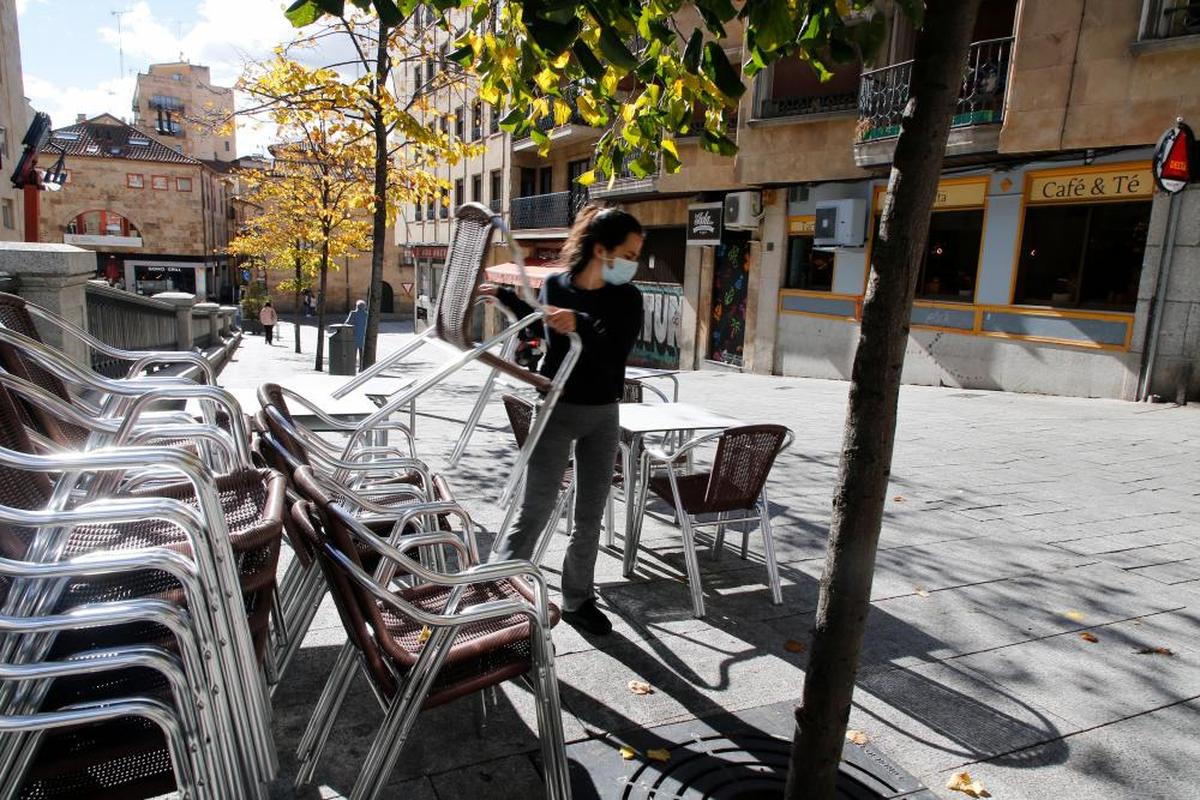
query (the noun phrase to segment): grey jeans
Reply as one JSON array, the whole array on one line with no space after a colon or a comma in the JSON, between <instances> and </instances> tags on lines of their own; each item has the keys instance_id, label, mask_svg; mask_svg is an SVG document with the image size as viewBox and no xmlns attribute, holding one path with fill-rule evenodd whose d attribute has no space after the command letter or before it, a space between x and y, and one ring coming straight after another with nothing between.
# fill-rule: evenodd
<instances>
[{"instance_id":1,"label":"grey jeans","mask_svg":"<svg viewBox=\"0 0 1200 800\"><path fill-rule=\"evenodd\" d=\"M576 494L572 535L564 559L562 583L563 608L572 612L594 597L594 575L603 512L611 488L619 439L618 404L583 405L558 402L531 456L526 475L523 500L514 524L494 551L493 560L528 559L533 555L540 535L545 529L561 488L573 443L575 448Z\"/></svg>"}]
</instances>

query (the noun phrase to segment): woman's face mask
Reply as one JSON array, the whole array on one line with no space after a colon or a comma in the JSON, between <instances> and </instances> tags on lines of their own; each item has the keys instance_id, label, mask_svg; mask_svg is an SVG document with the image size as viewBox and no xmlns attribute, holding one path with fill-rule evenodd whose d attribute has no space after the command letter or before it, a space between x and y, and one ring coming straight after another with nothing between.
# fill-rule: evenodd
<instances>
[{"instance_id":1,"label":"woman's face mask","mask_svg":"<svg viewBox=\"0 0 1200 800\"><path fill-rule=\"evenodd\" d=\"M637 272L638 262L633 260L619 257L611 257L605 260L603 268L603 279L606 283L614 285L622 285L630 282Z\"/></svg>"}]
</instances>

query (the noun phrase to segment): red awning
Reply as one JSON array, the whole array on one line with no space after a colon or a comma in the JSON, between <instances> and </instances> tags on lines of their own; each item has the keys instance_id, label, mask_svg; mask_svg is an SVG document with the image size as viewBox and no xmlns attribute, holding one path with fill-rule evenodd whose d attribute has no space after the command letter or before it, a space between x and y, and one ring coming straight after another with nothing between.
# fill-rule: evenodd
<instances>
[{"instance_id":1,"label":"red awning","mask_svg":"<svg viewBox=\"0 0 1200 800\"><path fill-rule=\"evenodd\" d=\"M515 263L509 262L485 269L488 280L498 283L516 285L520 284L520 273ZM564 271L561 266L538 266L526 265L525 271L532 288L539 288L546 278Z\"/></svg>"}]
</instances>

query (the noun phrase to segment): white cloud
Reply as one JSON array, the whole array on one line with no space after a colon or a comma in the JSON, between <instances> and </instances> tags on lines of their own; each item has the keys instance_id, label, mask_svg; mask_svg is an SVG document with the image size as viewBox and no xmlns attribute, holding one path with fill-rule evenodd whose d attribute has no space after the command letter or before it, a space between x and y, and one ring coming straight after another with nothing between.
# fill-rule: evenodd
<instances>
[{"instance_id":1,"label":"white cloud","mask_svg":"<svg viewBox=\"0 0 1200 800\"><path fill-rule=\"evenodd\" d=\"M93 86L61 86L42 79L27 72L23 77L25 93L35 109L49 113L55 127L61 127L75 123L77 113L91 117L108 112L123 119L131 116L130 108L135 82L132 77L103 81Z\"/></svg>"}]
</instances>

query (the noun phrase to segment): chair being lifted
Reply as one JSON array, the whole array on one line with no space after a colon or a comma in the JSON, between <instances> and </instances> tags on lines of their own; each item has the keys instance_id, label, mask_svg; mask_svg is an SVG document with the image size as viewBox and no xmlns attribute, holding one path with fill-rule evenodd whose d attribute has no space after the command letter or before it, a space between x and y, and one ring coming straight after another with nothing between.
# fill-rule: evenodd
<instances>
[{"instance_id":1,"label":"chair being lifted","mask_svg":"<svg viewBox=\"0 0 1200 800\"><path fill-rule=\"evenodd\" d=\"M505 358L520 330L543 321L544 313L530 290L519 248L512 244L512 253L522 275L522 298L535 308L534 312L519 320L512 321L500 332L478 343L473 341L472 324L475 306L495 300L477 293L480 276L495 230L499 227L510 243L514 240L499 216L479 203L468 203L455 210L456 223L445 267L445 274L435 314L436 323L412 342L377 363L335 391L332 397L341 398L398 365L431 340L442 342L462 351L460 355L444 364L432 374L414 382L390 395L379 409L360 424L347 446L346 455L377 425L455 372L475 360L492 368L481 393L486 397L497 374L502 373L533 388L542 396L541 407L501 496L502 505L508 502L549 417L579 356L582 344L577 334L569 333L570 349L553 380L524 368ZM482 410L478 403L467 422L457 453L477 421ZM502 348L499 356L491 350L497 347Z\"/></svg>"}]
</instances>

